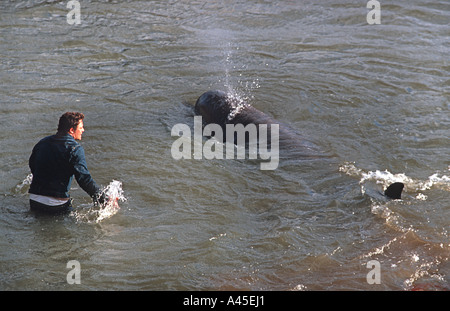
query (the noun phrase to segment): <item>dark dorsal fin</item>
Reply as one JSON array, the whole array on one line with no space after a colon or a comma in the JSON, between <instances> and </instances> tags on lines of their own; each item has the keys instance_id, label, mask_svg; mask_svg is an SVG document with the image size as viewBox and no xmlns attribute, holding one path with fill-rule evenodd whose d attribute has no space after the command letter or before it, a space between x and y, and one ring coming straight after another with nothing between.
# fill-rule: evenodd
<instances>
[{"instance_id":1,"label":"dark dorsal fin","mask_svg":"<svg viewBox=\"0 0 450 311\"><path fill-rule=\"evenodd\" d=\"M403 190L404 186L404 184L400 182L397 182L392 184L385 190L384 194L388 197L392 199L401 199L401 194Z\"/></svg>"}]
</instances>

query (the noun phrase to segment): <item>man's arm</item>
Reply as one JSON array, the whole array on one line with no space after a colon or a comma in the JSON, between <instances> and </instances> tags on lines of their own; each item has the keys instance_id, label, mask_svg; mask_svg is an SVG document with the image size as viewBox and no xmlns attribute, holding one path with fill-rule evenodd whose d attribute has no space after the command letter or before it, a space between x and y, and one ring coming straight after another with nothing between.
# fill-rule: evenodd
<instances>
[{"instance_id":1,"label":"man's arm","mask_svg":"<svg viewBox=\"0 0 450 311\"><path fill-rule=\"evenodd\" d=\"M87 167L84 150L82 146L78 145L72 152L71 163L73 167L75 179L81 188L92 197L95 203L100 202L101 204L105 200L104 196L102 197L100 188L93 179Z\"/></svg>"}]
</instances>

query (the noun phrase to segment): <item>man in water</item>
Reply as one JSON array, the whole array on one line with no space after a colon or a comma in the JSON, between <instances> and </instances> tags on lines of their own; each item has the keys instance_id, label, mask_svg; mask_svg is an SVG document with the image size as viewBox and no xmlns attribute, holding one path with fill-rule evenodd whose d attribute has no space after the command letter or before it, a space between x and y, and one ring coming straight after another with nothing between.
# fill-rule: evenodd
<instances>
[{"instance_id":1,"label":"man in water","mask_svg":"<svg viewBox=\"0 0 450 311\"><path fill-rule=\"evenodd\" d=\"M69 195L70 186L74 176L80 187L92 197L95 203L103 203L105 199L101 194L100 189L89 173L86 163L84 149L76 140L81 140L84 129L83 121L84 115L78 112L67 112L59 118L58 130L56 134L42 139L34 146L32 153L29 159L29 166L33 175L32 182L29 189L30 199L30 208L32 211L50 214L61 214L70 212L72 209L72 200Z\"/></svg>"}]
</instances>

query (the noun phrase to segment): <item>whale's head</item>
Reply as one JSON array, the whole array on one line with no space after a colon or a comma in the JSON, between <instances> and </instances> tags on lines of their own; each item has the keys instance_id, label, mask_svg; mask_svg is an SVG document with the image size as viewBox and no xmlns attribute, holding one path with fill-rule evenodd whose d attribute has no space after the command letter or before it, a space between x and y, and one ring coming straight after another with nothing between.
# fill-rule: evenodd
<instances>
[{"instance_id":1,"label":"whale's head","mask_svg":"<svg viewBox=\"0 0 450 311\"><path fill-rule=\"evenodd\" d=\"M198 99L195 105L195 113L202 116L203 122L207 124L213 123L218 124L222 126L227 123L227 119L233 109L230 104L229 97L225 92L221 91L208 91L201 95Z\"/></svg>"}]
</instances>

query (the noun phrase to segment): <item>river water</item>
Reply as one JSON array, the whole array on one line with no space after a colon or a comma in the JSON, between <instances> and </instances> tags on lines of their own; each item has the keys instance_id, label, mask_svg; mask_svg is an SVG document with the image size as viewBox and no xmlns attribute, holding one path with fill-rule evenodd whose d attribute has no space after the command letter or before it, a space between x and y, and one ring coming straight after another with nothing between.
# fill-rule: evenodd
<instances>
[{"instance_id":1,"label":"river water","mask_svg":"<svg viewBox=\"0 0 450 311\"><path fill-rule=\"evenodd\" d=\"M449 33L450 5L447 1L381 1L381 24L369 25L367 1L228 1L129 1L80 0L80 25L67 23L67 1L9 0L0 2L0 169L0 290L405 290L450 288L450 195ZM310 160L300 158L281 160L276 170L262 171L257 160L235 159L173 159L170 149L176 138L170 132L176 123L193 125L193 104L204 91L218 88L246 99L251 105L290 126L334 158ZM93 178L102 186L115 185L124 197L118 210L103 215L93 213L89 198L74 181L71 192L77 212L61 217L37 217L29 212L27 192L30 180L28 158L34 145L45 136L55 133L59 116L66 111L82 111L85 115L85 132L82 141ZM406 186L402 200L386 201L377 193L393 181L403 181ZM80 263L80 284L69 284L67 277L72 259Z\"/></svg>"}]
</instances>

